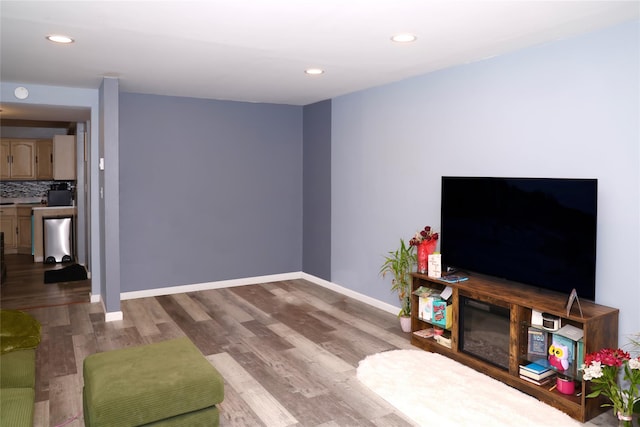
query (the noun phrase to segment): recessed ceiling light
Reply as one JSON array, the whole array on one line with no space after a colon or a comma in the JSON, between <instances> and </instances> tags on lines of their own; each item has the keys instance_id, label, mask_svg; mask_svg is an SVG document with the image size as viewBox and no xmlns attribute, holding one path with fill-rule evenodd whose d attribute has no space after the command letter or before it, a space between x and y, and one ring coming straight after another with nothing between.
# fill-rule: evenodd
<instances>
[{"instance_id":1,"label":"recessed ceiling light","mask_svg":"<svg viewBox=\"0 0 640 427\"><path fill-rule=\"evenodd\" d=\"M323 70L319 68L310 68L305 70L305 73L309 75L320 75L324 73L324 70Z\"/></svg>"},{"instance_id":2,"label":"recessed ceiling light","mask_svg":"<svg viewBox=\"0 0 640 427\"><path fill-rule=\"evenodd\" d=\"M401 33L395 35L391 37L392 42L403 43L408 43L413 42L417 40L417 36L413 34L409 33Z\"/></svg>"},{"instance_id":3,"label":"recessed ceiling light","mask_svg":"<svg viewBox=\"0 0 640 427\"><path fill-rule=\"evenodd\" d=\"M73 39L67 36L61 35L48 35L50 36L46 36L47 40L57 43L66 44L73 43L74 41Z\"/></svg>"}]
</instances>

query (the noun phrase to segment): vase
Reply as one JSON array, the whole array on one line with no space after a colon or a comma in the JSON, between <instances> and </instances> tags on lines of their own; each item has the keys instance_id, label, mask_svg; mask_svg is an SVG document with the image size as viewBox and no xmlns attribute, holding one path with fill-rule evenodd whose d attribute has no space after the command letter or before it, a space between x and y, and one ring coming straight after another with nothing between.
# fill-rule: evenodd
<instances>
[{"instance_id":1,"label":"vase","mask_svg":"<svg viewBox=\"0 0 640 427\"><path fill-rule=\"evenodd\" d=\"M400 316L400 322L401 330L404 332L411 332L411 317L407 316Z\"/></svg>"},{"instance_id":2,"label":"vase","mask_svg":"<svg viewBox=\"0 0 640 427\"><path fill-rule=\"evenodd\" d=\"M437 240L423 240L417 247L417 271L422 274L426 274L428 271L428 255L434 253L437 245Z\"/></svg>"},{"instance_id":3,"label":"vase","mask_svg":"<svg viewBox=\"0 0 640 427\"><path fill-rule=\"evenodd\" d=\"M621 427L632 427L633 425L633 414L619 411L617 413L618 422L618 426Z\"/></svg>"}]
</instances>

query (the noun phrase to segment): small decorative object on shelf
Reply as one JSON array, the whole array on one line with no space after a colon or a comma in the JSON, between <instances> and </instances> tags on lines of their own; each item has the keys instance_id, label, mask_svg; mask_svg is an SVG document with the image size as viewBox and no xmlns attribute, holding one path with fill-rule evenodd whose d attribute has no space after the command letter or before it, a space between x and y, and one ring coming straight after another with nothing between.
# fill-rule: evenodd
<instances>
[{"instance_id":1,"label":"small decorative object on shelf","mask_svg":"<svg viewBox=\"0 0 640 427\"><path fill-rule=\"evenodd\" d=\"M559 374L556 381L556 386L558 391L563 394L570 395L574 394L575 390L575 383L573 379L568 377L564 377Z\"/></svg>"},{"instance_id":2,"label":"small decorative object on shelf","mask_svg":"<svg viewBox=\"0 0 640 427\"><path fill-rule=\"evenodd\" d=\"M534 327L528 327L528 353L533 355L542 356L546 356L548 347L548 334L544 331L538 328Z\"/></svg>"},{"instance_id":3,"label":"small decorative object on shelf","mask_svg":"<svg viewBox=\"0 0 640 427\"><path fill-rule=\"evenodd\" d=\"M573 357L574 351L572 341L558 336L554 335L552 344L549 348L549 361L551 365L560 371L566 371L573 362Z\"/></svg>"},{"instance_id":4,"label":"small decorative object on shelf","mask_svg":"<svg viewBox=\"0 0 640 427\"><path fill-rule=\"evenodd\" d=\"M440 278L442 273L441 270L441 254L437 253L432 253L428 255L428 276L435 278Z\"/></svg>"},{"instance_id":5,"label":"small decorative object on shelf","mask_svg":"<svg viewBox=\"0 0 640 427\"><path fill-rule=\"evenodd\" d=\"M585 362L580 369L584 371L583 379L592 383L592 392L586 397L591 398L603 395L611 401L603 406L612 406L614 412L617 416L621 426L632 426L634 407L640 398L640 357L632 358L628 352L618 349L605 348L597 352L585 355ZM620 368L623 373L623 385L619 384Z\"/></svg>"},{"instance_id":6,"label":"small decorative object on shelf","mask_svg":"<svg viewBox=\"0 0 640 427\"><path fill-rule=\"evenodd\" d=\"M417 271L422 274L428 273L428 256L435 252L439 235L439 234L433 232L430 226L426 226L414 235L409 242L410 246L415 246L417 249Z\"/></svg>"}]
</instances>

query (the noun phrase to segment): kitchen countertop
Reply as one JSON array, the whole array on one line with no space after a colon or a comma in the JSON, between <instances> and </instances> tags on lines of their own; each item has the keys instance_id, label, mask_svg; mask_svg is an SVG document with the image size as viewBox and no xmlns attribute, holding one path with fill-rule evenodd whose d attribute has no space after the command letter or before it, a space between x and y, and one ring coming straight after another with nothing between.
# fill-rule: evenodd
<instances>
[{"instance_id":1,"label":"kitchen countertop","mask_svg":"<svg viewBox=\"0 0 640 427\"><path fill-rule=\"evenodd\" d=\"M42 200L39 198L20 198L16 199L0 199L0 206L9 207L30 207L35 210L46 209L51 209L72 208L75 206L55 206L49 207L46 203L42 203Z\"/></svg>"},{"instance_id":2,"label":"kitchen countertop","mask_svg":"<svg viewBox=\"0 0 640 427\"><path fill-rule=\"evenodd\" d=\"M50 207L46 206L33 206L32 209L35 210L46 210L65 209L73 208L76 206L54 206Z\"/></svg>"},{"instance_id":3,"label":"kitchen countertop","mask_svg":"<svg viewBox=\"0 0 640 427\"><path fill-rule=\"evenodd\" d=\"M76 207L72 205L70 206L53 206L49 207L40 203L4 203L0 205L2 207L8 208L11 207L28 207L34 210L44 210L65 209L73 208Z\"/></svg>"}]
</instances>

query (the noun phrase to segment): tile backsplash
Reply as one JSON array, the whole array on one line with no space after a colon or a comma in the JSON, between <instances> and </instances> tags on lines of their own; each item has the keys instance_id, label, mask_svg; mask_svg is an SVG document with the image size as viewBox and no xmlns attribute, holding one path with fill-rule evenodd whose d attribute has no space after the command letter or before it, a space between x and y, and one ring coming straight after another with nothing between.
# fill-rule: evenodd
<instances>
[{"instance_id":1,"label":"tile backsplash","mask_svg":"<svg viewBox=\"0 0 640 427\"><path fill-rule=\"evenodd\" d=\"M0 198L5 199L23 198L46 197L48 191L52 183L60 183L65 181L2 181L0 184ZM66 181L69 186L71 188L75 187L75 181Z\"/></svg>"}]
</instances>

